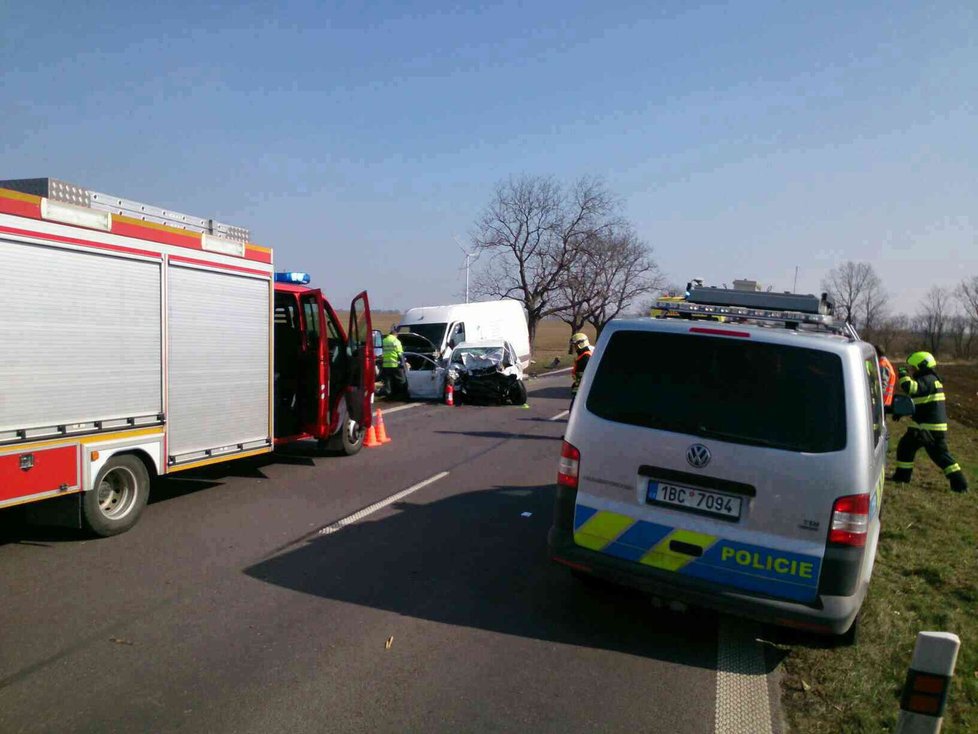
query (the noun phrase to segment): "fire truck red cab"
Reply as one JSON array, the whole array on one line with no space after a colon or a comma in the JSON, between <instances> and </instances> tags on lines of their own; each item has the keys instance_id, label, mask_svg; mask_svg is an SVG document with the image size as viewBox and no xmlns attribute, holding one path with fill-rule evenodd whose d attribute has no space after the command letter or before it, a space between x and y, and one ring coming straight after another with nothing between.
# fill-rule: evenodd
<instances>
[{"instance_id":1,"label":"fire truck red cab","mask_svg":"<svg viewBox=\"0 0 978 734\"><path fill-rule=\"evenodd\" d=\"M305 273L276 273L274 302L274 389L275 421L274 432L276 444L309 438L328 441L346 453L355 453L362 445L363 433L371 424L375 368L368 342L372 329L367 292L359 293L351 304L346 330L336 312L319 289L307 287L309 279Z\"/></svg>"}]
</instances>

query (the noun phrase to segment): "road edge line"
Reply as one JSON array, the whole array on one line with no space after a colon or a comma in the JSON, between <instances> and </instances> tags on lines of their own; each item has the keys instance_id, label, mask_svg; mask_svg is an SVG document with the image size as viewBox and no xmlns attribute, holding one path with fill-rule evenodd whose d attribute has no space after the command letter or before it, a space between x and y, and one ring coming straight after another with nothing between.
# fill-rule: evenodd
<instances>
[{"instance_id":1,"label":"road edge line","mask_svg":"<svg viewBox=\"0 0 978 734\"><path fill-rule=\"evenodd\" d=\"M726 615L722 615L719 621L717 646L716 683L715 734L770 734L774 731L772 711L763 647L758 641L758 628L754 624L732 619Z\"/></svg>"},{"instance_id":2,"label":"road edge line","mask_svg":"<svg viewBox=\"0 0 978 734\"><path fill-rule=\"evenodd\" d=\"M366 507L353 514L332 523L316 531L312 537L320 537L334 533L407 496L449 475L450 471L443 471L373 504Z\"/></svg>"}]
</instances>

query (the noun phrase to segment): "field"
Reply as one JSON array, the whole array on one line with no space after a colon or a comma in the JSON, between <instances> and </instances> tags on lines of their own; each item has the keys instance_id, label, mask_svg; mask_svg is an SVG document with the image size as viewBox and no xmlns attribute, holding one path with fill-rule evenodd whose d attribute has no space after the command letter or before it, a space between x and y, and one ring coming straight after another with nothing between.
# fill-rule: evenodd
<instances>
[{"instance_id":1,"label":"field","mask_svg":"<svg viewBox=\"0 0 978 734\"><path fill-rule=\"evenodd\" d=\"M978 618L974 615L978 599L978 486L978 366L961 364L938 367L948 394L948 411L952 419L948 444L967 475L973 491L960 496L949 492L944 477L920 451L911 485L886 484L881 537L872 583L862 616L859 643L852 648L826 649L813 641L774 641L784 655L783 704L792 732L892 732L898 714L900 693L918 630L951 631L961 637L961 649L945 715L945 732L978 732ZM889 467L893 467L895 445L906 428L906 421L891 424Z\"/></svg>"}]
</instances>

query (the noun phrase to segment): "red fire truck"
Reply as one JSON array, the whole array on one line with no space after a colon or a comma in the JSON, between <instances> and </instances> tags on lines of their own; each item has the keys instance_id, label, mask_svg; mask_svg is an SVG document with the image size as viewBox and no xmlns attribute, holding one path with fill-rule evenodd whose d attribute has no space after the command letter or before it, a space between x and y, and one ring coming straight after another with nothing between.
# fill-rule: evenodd
<instances>
[{"instance_id":1,"label":"red fire truck","mask_svg":"<svg viewBox=\"0 0 978 734\"><path fill-rule=\"evenodd\" d=\"M146 504L152 477L272 451L280 443L314 438L344 453L356 454L371 420L374 378L369 302L365 291L354 299L345 331L331 305L302 273L274 274L272 251L250 243L248 230L96 192L53 179L0 180L0 507L56 498L75 524L103 537L130 529Z\"/></svg>"}]
</instances>

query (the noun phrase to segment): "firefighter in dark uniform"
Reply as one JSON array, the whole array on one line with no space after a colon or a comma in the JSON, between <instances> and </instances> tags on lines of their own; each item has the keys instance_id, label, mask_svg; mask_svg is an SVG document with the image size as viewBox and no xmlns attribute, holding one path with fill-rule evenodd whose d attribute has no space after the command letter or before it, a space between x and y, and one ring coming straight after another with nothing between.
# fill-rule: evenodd
<instances>
[{"instance_id":1,"label":"firefighter in dark uniform","mask_svg":"<svg viewBox=\"0 0 978 734\"><path fill-rule=\"evenodd\" d=\"M575 361L572 367L572 397L571 406L579 389L583 374L593 351L589 343L588 337L582 333L576 333L572 335L570 342L572 347L576 353Z\"/></svg>"},{"instance_id":2,"label":"firefighter in dark uniform","mask_svg":"<svg viewBox=\"0 0 978 734\"><path fill-rule=\"evenodd\" d=\"M968 489L967 480L960 466L950 453L946 440L948 426L943 385L934 369L938 362L929 352L915 352L906 359L910 369L899 367L899 386L914 402L914 411L909 428L898 444L896 455L896 468L892 481L900 483L910 482L912 474L915 455L920 448L924 448L930 458L945 474L953 491L964 492Z\"/></svg>"}]
</instances>

